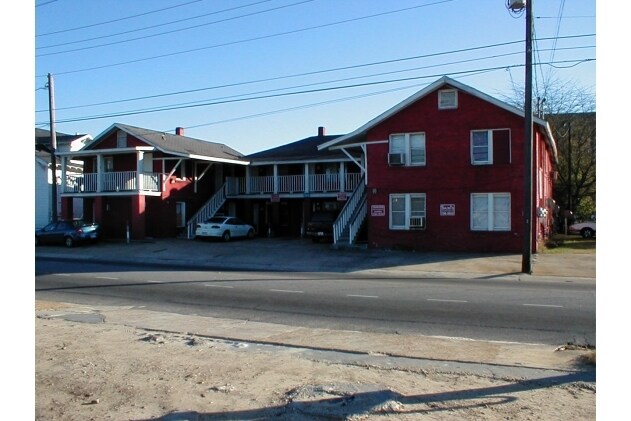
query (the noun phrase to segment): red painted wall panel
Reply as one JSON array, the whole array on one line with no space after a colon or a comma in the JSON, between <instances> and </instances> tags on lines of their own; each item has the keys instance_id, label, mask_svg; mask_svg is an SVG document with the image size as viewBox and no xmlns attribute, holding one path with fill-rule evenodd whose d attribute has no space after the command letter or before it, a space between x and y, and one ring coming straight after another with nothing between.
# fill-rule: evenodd
<instances>
[{"instance_id":1,"label":"red painted wall panel","mask_svg":"<svg viewBox=\"0 0 631 421\"><path fill-rule=\"evenodd\" d=\"M367 146L369 222L368 239L369 247L445 251L480 251L521 252L523 233L523 146L524 118L478 98L458 91L458 109L438 110L437 91L428 95L372 128L367 135L367 142L388 140L391 133L424 132L426 141L426 165L418 167L388 166L387 159L389 148L387 143L374 143ZM511 194L511 229L507 232L479 232L470 230L470 193L492 193L507 192ZM470 130L487 130L491 129L510 129L511 162L491 165L472 165L470 155ZM393 193L417 193L426 193L426 216L427 224L425 230L405 231L389 229L389 195ZM455 204L455 216L440 216L440 204ZM386 216L371 216L370 205L385 205ZM543 150L543 154L547 157L549 152Z\"/></svg>"}]
</instances>

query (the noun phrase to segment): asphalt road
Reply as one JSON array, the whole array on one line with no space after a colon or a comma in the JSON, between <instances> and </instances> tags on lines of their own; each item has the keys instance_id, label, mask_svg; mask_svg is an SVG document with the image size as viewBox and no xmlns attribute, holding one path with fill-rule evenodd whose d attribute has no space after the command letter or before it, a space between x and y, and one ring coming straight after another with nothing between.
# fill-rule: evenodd
<instances>
[{"instance_id":1,"label":"asphalt road","mask_svg":"<svg viewBox=\"0 0 631 421\"><path fill-rule=\"evenodd\" d=\"M151 310L313 327L391 333L395 332L489 340L552 344L571 342L596 345L595 324L595 286L580 283L492 280L369 277L324 273L287 273L232 271L196 271L123 265L58 262L48 260L36 260L36 298L92 305L116 305L141 306Z\"/></svg>"}]
</instances>

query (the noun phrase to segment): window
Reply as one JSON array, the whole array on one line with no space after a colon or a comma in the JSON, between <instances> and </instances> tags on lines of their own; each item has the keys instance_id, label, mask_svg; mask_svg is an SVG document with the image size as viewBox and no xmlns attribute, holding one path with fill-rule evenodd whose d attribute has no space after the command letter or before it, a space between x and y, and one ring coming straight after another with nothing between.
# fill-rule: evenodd
<instances>
[{"instance_id":1,"label":"window","mask_svg":"<svg viewBox=\"0 0 631 421\"><path fill-rule=\"evenodd\" d=\"M104 160L104 172L112 172L114 171L113 158L112 156L108 156L103 158Z\"/></svg>"},{"instance_id":2,"label":"window","mask_svg":"<svg viewBox=\"0 0 631 421\"><path fill-rule=\"evenodd\" d=\"M396 162L402 165L426 165L425 133L407 133L405 134L394 134L390 136L389 149L390 154L389 163ZM401 158L399 162L399 154ZM396 160L392 158L396 156Z\"/></svg>"},{"instance_id":3,"label":"window","mask_svg":"<svg viewBox=\"0 0 631 421\"><path fill-rule=\"evenodd\" d=\"M417 193L415 194L394 194L390 195L390 229L395 230L425 229L426 205L426 198L424 193Z\"/></svg>"},{"instance_id":4,"label":"window","mask_svg":"<svg viewBox=\"0 0 631 421\"><path fill-rule=\"evenodd\" d=\"M443 90L438 90L438 109L454 109L458 107L458 103L457 100L458 98L456 89L447 89Z\"/></svg>"},{"instance_id":5,"label":"window","mask_svg":"<svg viewBox=\"0 0 631 421\"><path fill-rule=\"evenodd\" d=\"M471 196L471 230L476 231L510 231L510 193L473 193Z\"/></svg>"},{"instance_id":6,"label":"window","mask_svg":"<svg viewBox=\"0 0 631 421\"><path fill-rule=\"evenodd\" d=\"M117 133L117 148L126 148L127 146L127 133L121 130L120 129Z\"/></svg>"},{"instance_id":7,"label":"window","mask_svg":"<svg viewBox=\"0 0 631 421\"><path fill-rule=\"evenodd\" d=\"M497 130L477 130L471 131L471 164L476 165L505 164L510 163L510 130L506 129L499 129Z\"/></svg>"}]
</instances>

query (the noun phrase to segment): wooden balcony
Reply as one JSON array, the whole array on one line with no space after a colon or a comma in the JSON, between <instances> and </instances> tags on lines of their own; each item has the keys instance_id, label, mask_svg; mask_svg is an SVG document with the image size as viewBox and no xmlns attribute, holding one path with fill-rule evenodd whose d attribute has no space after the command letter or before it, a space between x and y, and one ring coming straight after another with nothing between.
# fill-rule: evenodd
<instances>
[{"instance_id":1,"label":"wooden balcony","mask_svg":"<svg viewBox=\"0 0 631 421\"><path fill-rule=\"evenodd\" d=\"M135 171L124 171L122 172L94 173L86 173L78 175L73 175L67 174L65 179L61 186L60 194L80 194L93 195L97 193L122 193L161 192L162 173L139 173Z\"/></svg>"}]
</instances>

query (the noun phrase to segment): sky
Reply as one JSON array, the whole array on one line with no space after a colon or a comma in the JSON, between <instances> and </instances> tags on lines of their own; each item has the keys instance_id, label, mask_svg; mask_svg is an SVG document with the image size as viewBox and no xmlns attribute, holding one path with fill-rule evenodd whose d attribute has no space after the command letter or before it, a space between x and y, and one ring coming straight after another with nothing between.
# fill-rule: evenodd
<instances>
[{"instance_id":1,"label":"sky","mask_svg":"<svg viewBox=\"0 0 631 421\"><path fill-rule=\"evenodd\" d=\"M525 13L508 11L505 0L399 0L395 1L359 0L150 0L123 1L37 0L34 7L35 87L35 126L50 128L48 74L52 74L56 131L64 133L86 133L95 137L116 122L167 132L183 127L187 136L225 144L247 155L317 134L317 127L324 126L327 134L347 134L445 74L499 99L513 95L513 85L524 86ZM552 80L572 81L595 93L596 25L595 1L550 0L533 3L535 27L535 89Z\"/></svg>"}]
</instances>

